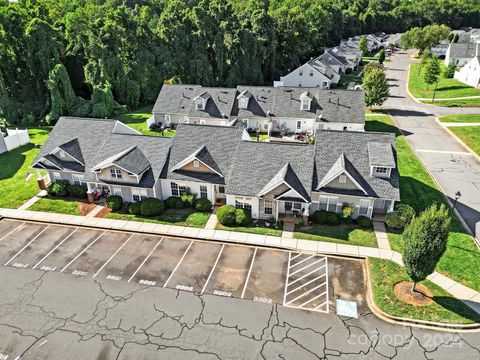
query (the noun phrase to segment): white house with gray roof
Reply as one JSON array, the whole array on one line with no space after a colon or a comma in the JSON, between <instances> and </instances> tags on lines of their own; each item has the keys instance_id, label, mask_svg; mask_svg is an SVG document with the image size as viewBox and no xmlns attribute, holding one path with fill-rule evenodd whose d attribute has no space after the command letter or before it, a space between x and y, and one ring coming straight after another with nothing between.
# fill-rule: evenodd
<instances>
[{"instance_id":1,"label":"white house with gray roof","mask_svg":"<svg viewBox=\"0 0 480 360\"><path fill-rule=\"evenodd\" d=\"M480 43L450 43L446 52L444 63L447 67L450 63L454 63L458 67L463 67L467 63L473 58L480 55Z\"/></svg>"},{"instance_id":2,"label":"white house with gray roof","mask_svg":"<svg viewBox=\"0 0 480 360\"><path fill-rule=\"evenodd\" d=\"M322 90L318 88L240 86L236 88L205 88L198 85L164 85L158 97L153 110L154 117L157 124L167 125L185 123L205 125L230 125L238 121L242 122L247 129L257 129L263 132L305 133L323 129L350 131L364 131L364 95L363 91L331 90Z\"/></svg>"},{"instance_id":3,"label":"white house with gray roof","mask_svg":"<svg viewBox=\"0 0 480 360\"><path fill-rule=\"evenodd\" d=\"M470 86L480 90L480 56L474 57L468 62L459 70L454 73L454 78Z\"/></svg>"},{"instance_id":4,"label":"white house with gray roof","mask_svg":"<svg viewBox=\"0 0 480 360\"><path fill-rule=\"evenodd\" d=\"M65 179L73 183L87 185L88 201L95 201L97 197L112 194L119 195L126 201L133 202L149 197L164 199L174 196L178 197L188 190L217 204L226 204L250 210L254 218L267 219L294 216L308 216L318 209L339 212L345 204L355 207L354 217L362 215L369 217L376 213L384 213L393 210L394 203L400 199L394 134L321 130L317 131L315 144L255 142L251 140L242 125L226 126L179 124L174 139L142 135L115 120L61 117L32 164L32 168L46 170L53 181Z\"/></svg>"}]
</instances>

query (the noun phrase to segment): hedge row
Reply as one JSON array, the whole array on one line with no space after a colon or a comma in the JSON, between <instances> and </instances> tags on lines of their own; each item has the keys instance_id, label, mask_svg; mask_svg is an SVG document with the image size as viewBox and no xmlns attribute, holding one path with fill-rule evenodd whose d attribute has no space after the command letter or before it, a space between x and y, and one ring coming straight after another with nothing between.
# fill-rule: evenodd
<instances>
[{"instance_id":1,"label":"hedge row","mask_svg":"<svg viewBox=\"0 0 480 360\"><path fill-rule=\"evenodd\" d=\"M47 189L48 195L53 196L64 197L69 196L74 198L78 198L82 199L86 198L87 187L84 185L70 184L69 180L60 180L51 184Z\"/></svg>"},{"instance_id":2,"label":"hedge row","mask_svg":"<svg viewBox=\"0 0 480 360\"><path fill-rule=\"evenodd\" d=\"M349 224L354 221L351 216L353 213L353 211L342 211L342 213L331 212L322 210L317 210L310 216L310 220L314 223L318 224L335 225L339 225L340 223ZM365 216L359 216L355 221L363 228L371 228L373 224L372 220Z\"/></svg>"},{"instance_id":3,"label":"hedge row","mask_svg":"<svg viewBox=\"0 0 480 360\"><path fill-rule=\"evenodd\" d=\"M202 198L196 199L195 195L190 193L182 194L182 197L175 197L173 196L168 198L165 202L166 208L178 209L187 208L194 208L199 211L206 212L210 211L212 207L212 203L207 198Z\"/></svg>"}]
</instances>

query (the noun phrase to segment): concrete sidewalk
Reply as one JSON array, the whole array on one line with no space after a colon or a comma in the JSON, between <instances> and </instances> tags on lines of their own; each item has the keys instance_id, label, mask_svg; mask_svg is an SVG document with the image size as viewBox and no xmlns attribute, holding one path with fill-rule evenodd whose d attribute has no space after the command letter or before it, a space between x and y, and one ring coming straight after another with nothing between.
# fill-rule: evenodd
<instances>
[{"instance_id":1,"label":"concrete sidewalk","mask_svg":"<svg viewBox=\"0 0 480 360\"><path fill-rule=\"evenodd\" d=\"M124 231L132 231L164 235L188 237L206 240L213 240L231 243L240 243L252 245L276 247L296 251L305 251L323 254L341 255L357 257L371 257L392 261L403 266L401 254L392 250L386 249L308 240L278 237L220 230L215 230L159 224L99 218L92 218L81 216L13 209L0 208L0 216L13 219L50 222L64 225L83 226ZM469 306L480 314L480 293L462 285L436 272L428 278L433 282L447 291L453 296L464 301Z\"/></svg>"}]
</instances>

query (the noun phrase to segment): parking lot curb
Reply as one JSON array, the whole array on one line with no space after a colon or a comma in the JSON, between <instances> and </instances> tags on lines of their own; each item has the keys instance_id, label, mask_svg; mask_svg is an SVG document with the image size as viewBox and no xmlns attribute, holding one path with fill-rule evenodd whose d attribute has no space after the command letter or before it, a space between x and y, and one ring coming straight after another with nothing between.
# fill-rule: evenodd
<instances>
[{"instance_id":1,"label":"parking lot curb","mask_svg":"<svg viewBox=\"0 0 480 360\"><path fill-rule=\"evenodd\" d=\"M423 329L459 333L457 332L466 333L480 333L480 323L466 324L452 324L429 321L406 318L393 316L382 310L375 303L373 295L373 283L370 274L370 264L368 256L365 261L366 268L365 275L367 283L367 302L369 307L377 317L387 322L398 325L409 326Z\"/></svg>"}]
</instances>

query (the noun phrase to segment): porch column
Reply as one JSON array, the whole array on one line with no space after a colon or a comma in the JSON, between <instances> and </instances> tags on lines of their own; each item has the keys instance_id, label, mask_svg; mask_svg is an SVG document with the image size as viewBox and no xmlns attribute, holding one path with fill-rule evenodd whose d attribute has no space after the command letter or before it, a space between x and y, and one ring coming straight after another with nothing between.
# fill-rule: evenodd
<instances>
[{"instance_id":1,"label":"porch column","mask_svg":"<svg viewBox=\"0 0 480 360\"><path fill-rule=\"evenodd\" d=\"M276 212L275 220L277 220L278 222L279 210L279 201L275 200Z\"/></svg>"},{"instance_id":2,"label":"porch column","mask_svg":"<svg viewBox=\"0 0 480 360\"><path fill-rule=\"evenodd\" d=\"M303 215L303 221L305 225L308 224L309 214L309 210L310 204L307 203L304 210Z\"/></svg>"},{"instance_id":3,"label":"porch column","mask_svg":"<svg viewBox=\"0 0 480 360\"><path fill-rule=\"evenodd\" d=\"M93 203L95 201L93 191L94 186L92 186L92 183L87 182L87 198L89 203Z\"/></svg>"},{"instance_id":4,"label":"porch column","mask_svg":"<svg viewBox=\"0 0 480 360\"><path fill-rule=\"evenodd\" d=\"M390 200L391 202L388 210L386 211L388 212L392 212L394 210L394 206L395 202L394 200Z\"/></svg>"}]
</instances>

